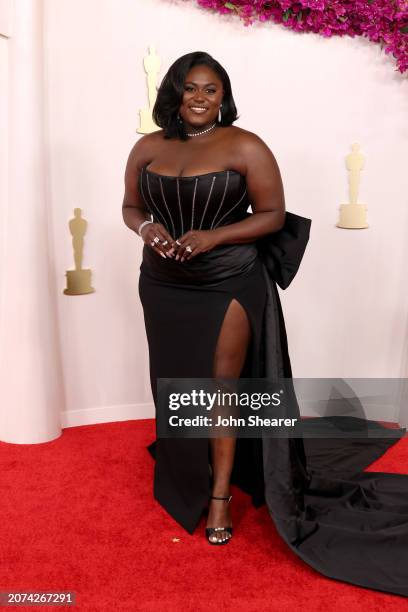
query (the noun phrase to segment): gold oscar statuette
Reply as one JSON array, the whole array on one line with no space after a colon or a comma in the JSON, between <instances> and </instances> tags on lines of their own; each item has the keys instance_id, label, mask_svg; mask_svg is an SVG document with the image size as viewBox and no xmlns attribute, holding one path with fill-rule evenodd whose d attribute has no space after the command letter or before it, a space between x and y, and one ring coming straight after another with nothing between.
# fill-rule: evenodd
<instances>
[{"instance_id":1,"label":"gold oscar statuette","mask_svg":"<svg viewBox=\"0 0 408 612\"><path fill-rule=\"evenodd\" d=\"M157 80L159 71L161 64L159 57L156 53L154 45L150 43L149 48L149 53L144 58L143 62L145 71L147 75L148 101L148 108L144 108L139 110L140 118L140 126L135 132L143 134L151 133L160 129L154 121L152 117L152 112L157 96Z\"/></svg>"},{"instance_id":2,"label":"gold oscar statuette","mask_svg":"<svg viewBox=\"0 0 408 612\"><path fill-rule=\"evenodd\" d=\"M340 228L349 229L363 229L369 227L366 220L366 216L367 206L358 202L358 195L360 179L360 173L364 166L365 159L363 155L360 151L360 144L354 143L351 147L352 151L346 158L346 167L348 171L349 185L349 203L340 205L340 217L336 226Z\"/></svg>"},{"instance_id":3,"label":"gold oscar statuette","mask_svg":"<svg viewBox=\"0 0 408 612\"><path fill-rule=\"evenodd\" d=\"M84 242L84 237L87 227L87 221L81 215L82 212L80 208L74 208L74 218L69 221L69 229L72 236L72 240L75 270L66 270L67 288L64 289L63 293L69 295L80 295L94 292L95 290L91 285L91 269L82 269L83 250Z\"/></svg>"}]
</instances>

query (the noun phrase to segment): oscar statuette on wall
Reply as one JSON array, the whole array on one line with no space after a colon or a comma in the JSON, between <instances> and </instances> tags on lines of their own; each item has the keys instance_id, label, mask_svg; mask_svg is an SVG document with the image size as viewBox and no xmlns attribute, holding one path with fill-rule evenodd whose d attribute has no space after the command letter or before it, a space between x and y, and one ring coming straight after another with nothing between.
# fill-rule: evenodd
<instances>
[{"instance_id":1,"label":"oscar statuette on wall","mask_svg":"<svg viewBox=\"0 0 408 612\"><path fill-rule=\"evenodd\" d=\"M157 96L157 82L159 70L160 70L161 62L155 50L155 46L152 44L149 45L149 53L144 58L143 62L145 71L147 75L148 98L149 108L144 108L139 110L140 118L140 126L136 131L137 133L146 134L151 133L160 129L153 120L152 116L152 112Z\"/></svg>"},{"instance_id":2,"label":"oscar statuette on wall","mask_svg":"<svg viewBox=\"0 0 408 612\"><path fill-rule=\"evenodd\" d=\"M348 171L349 185L349 203L340 205L340 217L336 226L340 228L351 229L363 229L369 227L366 218L367 206L358 202L358 195L360 179L360 173L364 166L365 159L363 155L360 151L360 144L354 143L351 147L352 151L346 158L346 166Z\"/></svg>"},{"instance_id":3,"label":"oscar statuette on wall","mask_svg":"<svg viewBox=\"0 0 408 612\"><path fill-rule=\"evenodd\" d=\"M69 295L80 295L94 292L95 290L91 285L91 269L82 269L84 238L87 227L87 221L81 216L82 212L80 208L74 208L74 218L69 220L69 229L72 236L73 253L74 257L75 269L66 271L67 285L63 293Z\"/></svg>"}]
</instances>

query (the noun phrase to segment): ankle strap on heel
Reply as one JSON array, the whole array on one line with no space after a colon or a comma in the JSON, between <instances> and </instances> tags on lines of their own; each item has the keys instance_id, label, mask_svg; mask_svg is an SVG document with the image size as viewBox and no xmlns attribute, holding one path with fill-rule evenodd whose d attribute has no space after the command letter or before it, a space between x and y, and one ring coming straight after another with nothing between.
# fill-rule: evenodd
<instances>
[{"instance_id":1,"label":"ankle strap on heel","mask_svg":"<svg viewBox=\"0 0 408 612\"><path fill-rule=\"evenodd\" d=\"M229 503L232 498L232 495L227 496L229 497L210 496L210 499L225 500Z\"/></svg>"}]
</instances>

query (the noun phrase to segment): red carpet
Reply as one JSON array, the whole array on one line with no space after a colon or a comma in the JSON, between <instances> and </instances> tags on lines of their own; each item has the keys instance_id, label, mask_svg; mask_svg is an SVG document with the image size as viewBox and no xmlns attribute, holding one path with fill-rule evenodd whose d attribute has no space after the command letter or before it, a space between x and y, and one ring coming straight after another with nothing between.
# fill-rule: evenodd
<instances>
[{"instance_id":1,"label":"red carpet","mask_svg":"<svg viewBox=\"0 0 408 612\"><path fill-rule=\"evenodd\" d=\"M153 462L145 447L153 438L154 421L142 420L69 428L55 441L38 445L19 445L0 443L1 492L0 591L19 590L75 591L77 599L76 607L46 606L6 607L11 610L57 610L68 609L112 612L117 610L197 612L203 610L290 611L336 612L408 610L406 598L372 591L325 578L310 568L295 555L278 536L266 508L255 510L246 496L234 487L232 506L235 534L230 544L216 548L207 544L204 538L204 518L195 536L190 536L167 515L152 497ZM370 467L370 471L408 472L408 439L404 438Z\"/></svg>"}]
</instances>

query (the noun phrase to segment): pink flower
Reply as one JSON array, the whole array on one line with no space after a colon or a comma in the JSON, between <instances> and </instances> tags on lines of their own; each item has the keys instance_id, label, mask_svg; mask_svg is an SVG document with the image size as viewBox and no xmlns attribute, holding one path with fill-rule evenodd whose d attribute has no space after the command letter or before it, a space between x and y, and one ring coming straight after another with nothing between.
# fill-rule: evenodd
<instances>
[{"instance_id":1,"label":"pink flower","mask_svg":"<svg viewBox=\"0 0 408 612\"><path fill-rule=\"evenodd\" d=\"M198 6L224 14L236 14L243 22L245 26L251 25L256 20L263 22L268 21L281 24L295 31L314 32L329 38L334 35L363 36L376 43L383 44L385 53L392 54L396 61L397 69L403 74L408 68L408 0L284 0L197 0Z\"/></svg>"}]
</instances>

